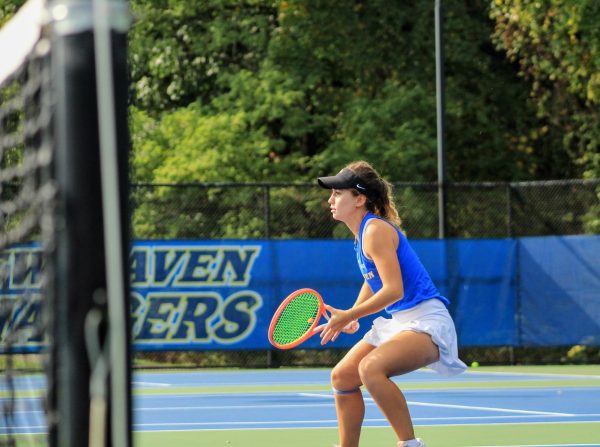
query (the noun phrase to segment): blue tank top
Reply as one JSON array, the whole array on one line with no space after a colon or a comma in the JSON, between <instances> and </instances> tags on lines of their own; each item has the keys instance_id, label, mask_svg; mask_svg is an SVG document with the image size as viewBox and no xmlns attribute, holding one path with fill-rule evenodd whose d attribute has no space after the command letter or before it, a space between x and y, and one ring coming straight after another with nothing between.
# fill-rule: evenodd
<instances>
[{"instance_id":1,"label":"blue tank top","mask_svg":"<svg viewBox=\"0 0 600 447\"><path fill-rule=\"evenodd\" d=\"M355 248L358 264L362 274L374 294L382 288L382 282L374 262L365 256L362 246L362 237L365 226L372 219L380 219L387 222L395 228L399 238L397 253L401 271L404 289L404 297L400 297L397 301L387 306L384 311L390 313L411 308L428 299L438 299L448 306L449 300L440 294L420 260L401 231L386 220L374 214L368 212L362 220L358 235L358 240L355 244Z\"/></svg>"}]
</instances>

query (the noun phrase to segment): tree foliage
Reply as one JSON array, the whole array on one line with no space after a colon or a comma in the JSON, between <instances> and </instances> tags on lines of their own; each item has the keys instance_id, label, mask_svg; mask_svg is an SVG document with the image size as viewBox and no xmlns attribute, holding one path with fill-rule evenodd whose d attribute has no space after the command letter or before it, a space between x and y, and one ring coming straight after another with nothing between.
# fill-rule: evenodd
<instances>
[{"instance_id":1,"label":"tree foliage","mask_svg":"<svg viewBox=\"0 0 600 447\"><path fill-rule=\"evenodd\" d=\"M593 0L550 0L543 2L528 2L517 0L494 0L490 15L497 22L493 38L497 47L505 50L508 58L519 65L519 75L530 83L530 98L536 109L537 121L529 133L521 137L519 144L528 148L530 152L544 151L545 157L536 157L555 166L560 164L561 175L577 177L581 175L591 178L600 178L600 26L600 2ZM600 229L600 204L590 209L585 218L588 231L598 233ZM548 167L549 172L557 172L556 168ZM600 187L596 193L600 202ZM546 140L554 144L543 144Z\"/></svg>"},{"instance_id":2,"label":"tree foliage","mask_svg":"<svg viewBox=\"0 0 600 447\"><path fill-rule=\"evenodd\" d=\"M130 34L130 58L132 115L144 114L147 126L163 129L154 151L179 148L181 132L163 132L169 123L183 125L176 115L197 114L194 123L212 130L216 147L223 136L224 148L211 148L222 156L242 137L246 149L236 156L256 159L261 167L234 174L233 178L282 178L307 179L357 158L368 158L395 180L435 180L435 81L433 2L414 0L393 3L385 0L324 2L317 0L210 0L196 3L182 0L131 0L137 20ZM443 3L446 65L447 136L450 177L456 181L481 180L510 180L600 176L600 26L600 3L595 0L550 0L537 2L517 0L447 0ZM148 175L149 169L139 169L146 148L155 143L136 134L136 171ZM9 19L25 0L4 0L0 6L0 24ZM214 163L211 176L229 180L228 167ZM190 149L183 151L196 159L195 167L204 158ZM152 156L155 162L174 158L168 154ZM225 134L215 139L217 122ZM157 133L141 134L152 139Z\"/></svg>"},{"instance_id":3,"label":"tree foliage","mask_svg":"<svg viewBox=\"0 0 600 447\"><path fill-rule=\"evenodd\" d=\"M25 0L3 0L0 4L0 27L4 25L4 23L8 21L17 11L25 2Z\"/></svg>"},{"instance_id":4,"label":"tree foliage","mask_svg":"<svg viewBox=\"0 0 600 447\"><path fill-rule=\"evenodd\" d=\"M490 15L497 22L493 38L497 47L506 51L507 57L519 65L519 75L530 83L530 97L536 109L538 119L536 125L520 144L555 154L548 161L556 159L573 162L565 171L565 175L578 176L586 169L588 176L600 176L600 26L600 2L593 0L550 0L542 2L528 2L516 0L494 0ZM552 148L538 143L549 138L555 144Z\"/></svg>"},{"instance_id":5,"label":"tree foliage","mask_svg":"<svg viewBox=\"0 0 600 447\"><path fill-rule=\"evenodd\" d=\"M233 181L237 182L286 180L311 181L318 175L334 172L346 163L361 158L369 159L390 181L436 181L436 146L434 1L341 0L333 3L316 0L131 0L137 21L130 33L131 116L133 180L147 182ZM600 26L600 2L593 0L445 0L444 5L446 128L449 176L452 181L501 180L533 180L555 178L600 177ZM0 20L6 21L24 0L5 0L0 7ZM598 212L591 211L590 222L597 222Z\"/></svg>"},{"instance_id":6,"label":"tree foliage","mask_svg":"<svg viewBox=\"0 0 600 447\"><path fill-rule=\"evenodd\" d=\"M244 121L244 126L223 125L220 132L223 144L213 139L212 150L230 158L250 157L257 162L244 164L250 169L233 174L229 164L211 163L210 174L195 173L192 178L209 175L225 179L309 179L322 172L330 172L357 158L367 158L392 180L436 180L435 60L433 3L418 1L329 2L296 0L281 1L249 0L241 2L218 0L190 5L179 0L162 1L134 0L140 19L131 36L131 57L134 105L162 128L178 121L167 116L196 113L195 127L204 128L214 126L214 119ZM515 68L505 61L504 55L493 48L490 38L493 28L485 0L446 2L447 139L450 175L455 181L524 179L536 174L528 151L518 144L522 135L535 125L537 118L527 99L528 85L515 77ZM154 149L175 148L195 158L188 164L200 168L205 139L187 150L180 138L187 133L173 130L171 143L164 145L165 132ZM170 164L172 181L189 179L190 169L175 169L176 164ZM238 151L235 135L225 136L228 131L247 135ZM185 163L185 156L164 156Z\"/></svg>"},{"instance_id":7,"label":"tree foliage","mask_svg":"<svg viewBox=\"0 0 600 447\"><path fill-rule=\"evenodd\" d=\"M256 71L265 57L270 34L275 24L275 7L272 1L209 0L205 1L165 0L134 0L131 5L138 20L131 32L130 47L130 62L132 83L133 103L154 114L184 106L197 100L206 101L226 90L227 86L222 83L222 77L243 69Z\"/></svg>"},{"instance_id":8,"label":"tree foliage","mask_svg":"<svg viewBox=\"0 0 600 447\"><path fill-rule=\"evenodd\" d=\"M161 1L133 0L141 19L131 34L135 178L147 182L313 180L316 175L334 172L349 161L368 158L390 181L436 181L437 159L434 17L433 2L416 1L390 2L385 0L324 2L316 0L213 0L192 5L180 0ZM591 0L532 2L516 0L446 0L444 14L446 103L446 129L449 175L452 181L519 180L598 176L598 26L598 3ZM598 213L591 212L591 223Z\"/></svg>"}]
</instances>

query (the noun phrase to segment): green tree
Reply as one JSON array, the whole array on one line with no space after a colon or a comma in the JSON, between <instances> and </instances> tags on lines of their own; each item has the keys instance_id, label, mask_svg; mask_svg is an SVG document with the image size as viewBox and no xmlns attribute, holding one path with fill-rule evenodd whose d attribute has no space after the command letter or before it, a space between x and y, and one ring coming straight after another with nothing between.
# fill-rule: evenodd
<instances>
[{"instance_id":1,"label":"green tree","mask_svg":"<svg viewBox=\"0 0 600 447\"><path fill-rule=\"evenodd\" d=\"M256 181L289 180L289 172L300 169L307 160L299 151L282 156L289 141L306 132L311 125L310 115L304 111L304 92L295 89L294 82L283 73L273 68L266 68L254 74L246 70L228 76L229 91L215 98L207 106L198 101L187 106L163 113L158 119L141 109L132 108L132 130L135 153L132 163L135 180L163 183L167 182L214 181L249 182Z\"/></svg>"},{"instance_id":2,"label":"green tree","mask_svg":"<svg viewBox=\"0 0 600 447\"><path fill-rule=\"evenodd\" d=\"M132 130L136 155L132 162L135 180L148 183L233 182L290 181L288 173L297 170L305 162L302 154L281 155L286 138L292 138L297 129L306 126L307 115L299 105L304 99L303 93L294 90L291 80L277 70L264 68L256 77L245 69L229 76L230 91L216 98L208 105L202 105L199 101L178 109L163 113L158 119L137 108L132 108ZM220 237L266 237L264 191L261 187L240 187L168 188L139 186L134 188L134 200L135 204L134 225L136 236L145 238ZM283 191L276 196L272 207L292 211L303 218L290 218L277 229L277 237L291 236L306 229L306 215L316 202L300 191ZM285 126L277 126L283 116L288 118Z\"/></svg>"},{"instance_id":3,"label":"green tree","mask_svg":"<svg viewBox=\"0 0 600 447\"><path fill-rule=\"evenodd\" d=\"M198 100L206 102L228 89L221 81L222 77L243 69L256 71L264 59L271 32L275 24L275 1L253 0L217 0L197 1L175 0L134 0L131 5L138 20L130 33L130 66L133 104L154 114L189 104Z\"/></svg>"},{"instance_id":4,"label":"green tree","mask_svg":"<svg viewBox=\"0 0 600 447\"><path fill-rule=\"evenodd\" d=\"M334 117L335 128L324 128L325 135L309 135L314 147L305 153L316 154L315 172L327 165L331 170L338 161L349 161L365 151L376 166L386 166L390 160L421 160L411 169L401 165L388 168L393 172L393 180L435 180L435 91L433 2L412 1L404 2L349 2L288 1L279 3L279 25L270 43L270 57L289 74L297 78L309 95L311 114ZM504 56L493 49L489 37L493 30L492 23L486 19L486 1L469 2L447 1L446 28L448 141L451 177L456 181L527 178L526 156L514 149L510 138L517 131L526 129L535 117L532 109L526 107L527 89L515 79L513 69L504 60ZM402 103L407 113L398 113L399 98L407 95L419 104ZM347 141L351 147L346 156L338 151ZM360 134L350 135L360 121ZM419 110L419 116L409 117L410 110ZM420 132L419 144L415 145L415 132ZM391 147L398 153L390 158ZM422 114L425 105L432 107Z\"/></svg>"},{"instance_id":5,"label":"green tree","mask_svg":"<svg viewBox=\"0 0 600 447\"><path fill-rule=\"evenodd\" d=\"M392 181L436 181L436 143L434 29L433 2L343 1L334 3L311 0L244 1L214 0L194 6L180 0L158 2L134 1L141 19L131 35L132 76L134 83L134 179L151 182L228 181L245 182L279 180L313 181L316 175L333 172L354 159L367 158ZM454 181L560 178L579 172L562 144L562 135L549 127L539 115L538 104L530 99L531 80L518 77L519 65L506 59L506 52L491 41L497 22L489 18L497 10L485 0L445 1L445 36L447 107L447 141L450 177ZM275 197L274 210L291 200L302 215L308 209L296 205L299 195L295 192ZM261 228L230 220L226 227L256 235ZM161 198L166 206L178 200L175 195ZM210 200L226 203L216 191ZM281 232L293 235L293 224ZM473 209L481 204L475 199Z\"/></svg>"},{"instance_id":6,"label":"green tree","mask_svg":"<svg viewBox=\"0 0 600 447\"><path fill-rule=\"evenodd\" d=\"M406 85L399 82L387 81L377 96L373 98L357 96L346 102L344 112L338 117L336 130L328 147L316 156L314 162L315 171L330 171L357 159L377 160L380 173L386 177L396 180L427 181L435 179L437 170L436 139L433 130L436 126L435 101L420 84Z\"/></svg>"},{"instance_id":7,"label":"green tree","mask_svg":"<svg viewBox=\"0 0 600 447\"><path fill-rule=\"evenodd\" d=\"M521 144L546 153L545 160L549 163L561 162L563 174L574 177L585 175L592 177L600 177L600 29L600 2L593 0L550 0L542 2L526 2L518 0L494 0L490 13L496 24L493 40L498 48L505 50L509 60L519 65L519 75L530 83L530 98L535 107L538 121L530 133L522 136ZM556 166L546 166L539 169L552 173L556 172Z\"/></svg>"},{"instance_id":8,"label":"green tree","mask_svg":"<svg viewBox=\"0 0 600 447\"><path fill-rule=\"evenodd\" d=\"M371 2L263 1L237 2L218 0L193 5L179 0L156 2L137 0L133 3L140 19L131 36L131 65L134 103L152 116L198 101L204 105L203 114L221 113L236 117L241 109L251 124L248 133L261 128L268 141L271 165L262 172L287 178L310 178L324 170L331 170L352 159L367 157L377 166L390 166L391 180L435 180L435 77L433 27L433 5L422 1L399 2L375 1ZM515 129L526 128L531 117L520 105L504 98L526 98L527 89L514 81L509 65L499 70L502 55L491 50L489 39L493 24L486 19L485 1L475 1L470 8L455 0L447 7L448 135L451 176L457 180L526 178L526 161L510 142ZM260 91L281 90L281 81L294 97L293 104L265 113L272 103L261 98ZM220 175L221 166L212 166L214 175ZM256 79L260 80L262 90L255 92ZM264 161L260 146L255 157ZM238 156L253 156L249 151ZM391 169L396 162L401 169ZM223 172L223 179L231 176Z\"/></svg>"},{"instance_id":9,"label":"green tree","mask_svg":"<svg viewBox=\"0 0 600 447\"><path fill-rule=\"evenodd\" d=\"M544 2L524 2L517 0L494 0L490 16L497 22L493 37L497 47L505 50L509 59L519 65L519 75L531 84L531 100L536 109L538 120L536 127L527 135L522 135L521 144L544 151L549 165L545 171L556 172L555 164L560 163L565 174L574 177L600 178L600 26L600 2L593 0L551 0ZM600 232L600 204L590 208L584 219L587 230L596 233ZM549 140L553 145L541 144L544 139ZM600 187L596 193L600 202Z\"/></svg>"},{"instance_id":10,"label":"green tree","mask_svg":"<svg viewBox=\"0 0 600 447\"><path fill-rule=\"evenodd\" d=\"M0 27L13 16L20 7L24 4L26 0L3 0L0 4Z\"/></svg>"}]
</instances>

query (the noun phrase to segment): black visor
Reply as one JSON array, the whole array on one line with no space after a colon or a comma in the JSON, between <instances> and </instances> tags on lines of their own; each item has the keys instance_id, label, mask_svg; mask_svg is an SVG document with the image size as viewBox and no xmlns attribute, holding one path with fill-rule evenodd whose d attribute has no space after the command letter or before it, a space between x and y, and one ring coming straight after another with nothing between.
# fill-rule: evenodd
<instances>
[{"instance_id":1,"label":"black visor","mask_svg":"<svg viewBox=\"0 0 600 447\"><path fill-rule=\"evenodd\" d=\"M318 178L318 182L321 187L328 189L354 189L363 194L368 195L369 191L364 181L351 170L347 168L343 168L336 176L322 177Z\"/></svg>"}]
</instances>

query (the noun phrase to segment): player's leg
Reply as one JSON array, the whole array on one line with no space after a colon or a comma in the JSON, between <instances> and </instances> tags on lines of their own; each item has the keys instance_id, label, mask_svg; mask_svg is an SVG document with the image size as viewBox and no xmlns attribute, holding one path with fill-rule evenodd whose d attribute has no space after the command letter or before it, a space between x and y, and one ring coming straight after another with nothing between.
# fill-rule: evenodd
<instances>
[{"instance_id":1,"label":"player's leg","mask_svg":"<svg viewBox=\"0 0 600 447\"><path fill-rule=\"evenodd\" d=\"M410 331L405 331L395 336L364 356L359 365L359 374L362 382L390 423L400 441L404 441L414 439L414 430L408 407L404 395L390 377L410 372L434 362L439 358L439 350L428 334Z\"/></svg>"},{"instance_id":2,"label":"player's leg","mask_svg":"<svg viewBox=\"0 0 600 447\"><path fill-rule=\"evenodd\" d=\"M360 387L362 384L358 371L361 360L372 351L376 348L362 340L355 345L333 369L331 373L331 383L334 390L339 434L340 447L357 447L359 444L360 433L365 411L364 403Z\"/></svg>"}]
</instances>

